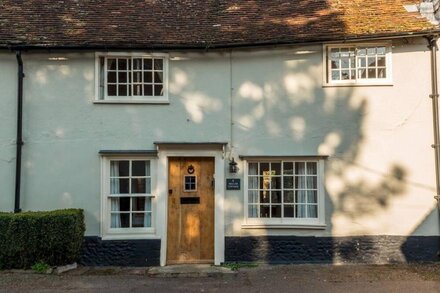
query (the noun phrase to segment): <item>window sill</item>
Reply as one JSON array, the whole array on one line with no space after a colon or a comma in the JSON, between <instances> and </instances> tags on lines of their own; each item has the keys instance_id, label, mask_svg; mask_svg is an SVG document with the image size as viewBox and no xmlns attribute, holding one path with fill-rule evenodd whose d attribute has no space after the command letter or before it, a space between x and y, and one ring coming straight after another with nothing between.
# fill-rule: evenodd
<instances>
[{"instance_id":1,"label":"window sill","mask_svg":"<svg viewBox=\"0 0 440 293\"><path fill-rule=\"evenodd\" d=\"M147 239L155 240L160 239L162 238L156 235L144 235L128 234L124 234L122 235L110 235L102 236L101 240L149 240Z\"/></svg>"},{"instance_id":2,"label":"window sill","mask_svg":"<svg viewBox=\"0 0 440 293\"><path fill-rule=\"evenodd\" d=\"M325 230L327 226L328 225L322 224L302 224L304 225L298 224L242 224L241 227L243 229L300 229L321 230Z\"/></svg>"},{"instance_id":3,"label":"window sill","mask_svg":"<svg viewBox=\"0 0 440 293\"><path fill-rule=\"evenodd\" d=\"M121 99L115 100L117 99L113 100L94 100L93 103L96 104L146 104L165 105L169 105L170 103L168 99L152 100L154 99L148 100L125 100Z\"/></svg>"},{"instance_id":4,"label":"window sill","mask_svg":"<svg viewBox=\"0 0 440 293\"><path fill-rule=\"evenodd\" d=\"M341 87L391 87L395 85L391 82L387 82L385 83L327 83L323 84L322 88Z\"/></svg>"}]
</instances>

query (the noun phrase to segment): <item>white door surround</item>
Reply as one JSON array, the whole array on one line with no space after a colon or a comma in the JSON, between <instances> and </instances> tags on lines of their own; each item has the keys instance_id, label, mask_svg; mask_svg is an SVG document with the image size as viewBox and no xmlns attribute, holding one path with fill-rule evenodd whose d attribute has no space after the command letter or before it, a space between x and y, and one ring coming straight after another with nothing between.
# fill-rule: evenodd
<instances>
[{"instance_id":1,"label":"white door surround","mask_svg":"<svg viewBox=\"0 0 440 293\"><path fill-rule=\"evenodd\" d=\"M166 265L167 247L168 183L168 157L212 157L215 161L215 198L214 221L214 261L215 265L219 265L224 262L225 231L224 224L224 204L225 186L224 182L225 172L224 149L225 143L156 143L158 150L157 179L157 205L156 222L157 234L161 239L160 263L161 267Z\"/></svg>"}]
</instances>

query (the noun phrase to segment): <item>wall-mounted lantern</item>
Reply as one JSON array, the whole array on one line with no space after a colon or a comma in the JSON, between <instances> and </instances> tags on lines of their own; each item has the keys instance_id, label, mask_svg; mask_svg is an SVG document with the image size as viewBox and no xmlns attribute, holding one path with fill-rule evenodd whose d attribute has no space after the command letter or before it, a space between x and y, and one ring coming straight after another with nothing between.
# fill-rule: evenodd
<instances>
[{"instance_id":1,"label":"wall-mounted lantern","mask_svg":"<svg viewBox=\"0 0 440 293\"><path fill-rule=\"evenodd\" d=\"M238 166L237 161L236 163L233 157L231 161L230 159L229 166L229 172L232 173L237 173L238 169L237 164Z\"/></svg>"}]
</instances>

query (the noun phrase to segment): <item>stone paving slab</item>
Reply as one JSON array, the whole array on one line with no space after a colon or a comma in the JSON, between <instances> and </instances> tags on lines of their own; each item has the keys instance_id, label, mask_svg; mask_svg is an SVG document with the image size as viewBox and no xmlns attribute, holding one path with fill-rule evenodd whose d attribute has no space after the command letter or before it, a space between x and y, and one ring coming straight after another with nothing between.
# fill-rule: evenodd
<instances>
[{"instance_id":1,"label":"stone paving slab","mask_svg":"<svg viewBox=\"0 0 440 293\"><path fill-rule=\"evenodd\" d=\"M161 267L154 267L149 269L147 275L151 277L214 277L226 275L233 275L237 273L228 268L218 266L214 266L207 264L192 264L190 265L173 265Z\"/></svg>"}]
</instances>

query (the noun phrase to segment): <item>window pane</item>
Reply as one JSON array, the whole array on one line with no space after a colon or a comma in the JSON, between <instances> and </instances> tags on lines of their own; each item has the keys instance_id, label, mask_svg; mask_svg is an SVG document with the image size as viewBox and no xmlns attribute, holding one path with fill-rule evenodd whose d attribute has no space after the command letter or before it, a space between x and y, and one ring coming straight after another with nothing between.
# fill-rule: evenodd
<instances>
[{"instance_id":1,"label":"window pane","mask_svg":"<svg viewBox=\"0 0 440 293\"><path fill-rule=\"evenodd\" d=\"M271 163L271 171L272 171L271 175L281 175L281 163Z\"/></svg>"},{"instance_id":2,"label":"window pane","mask_svg":"<svg viewBox=\"0 0 440 293\"><path fill-rule=\"evenodd\" d=\"M154 59L154 69L157 70L163 70L163 60L161 59Z\"/></svg>"},{"instance_id":3,"label":"window pane","mask_svg":"<svg viewBox=\"0 0 440 293\"><path fill-rule=\"evenodd\" d=\"M270 170L269 163L260 163L260 175L270 175Z\"/></svg>"},{"instance_id":4,"label":"window pane","mask_svg":"<svg viewBox=\"0 0 440 293\"><path fill-rule=\"evenodd\" d=\"M361 56L365 56L366 54L366 49L365 48L363 49L358 49L358 55Z\"/></svg>"},{"instance_id":5,"label":"window pane","mask_svg":"<svg viewBox=\"0 0 440 293\"><path fill-rule=\"evenodd\" d=\"M367 73L366 69L362 69L358 71L358 78L365 79L367 78L367 74L365 73Z\"/></svg>"},{"instance_id":6,"label":"window pane","mask_svg":"<svg viewBox=\"0 0 440 293\"><path fill-rule=\"evenodd\" d=\"M140 58L137 58L133 59L133 69L136 70L141 70L142 68L142 59Z\"/></svg>"},{"instance_id":7,"label":"window pane","mask_svg":"<svg viewBox=\"0 0 440 293\"><path fill-rule=\"evenodd\" d=\"M257 191L249 191L248 194L248 202L251 203L258 203L258 199L259 195L258 197L259 192Z\"/></svg>"},{"instance_id":8,"label":"window pane","mask_svg":"<svg viewBox=\"0 0 440 293\"><path fill-rule=\"evenodd\" d=\"M341 73L341 79L344 80L349 80L350 78L350 71L348 70L342 70Z\"/></svg>"},{"instance_id":9,"label":"window pane","mask_svg":"<svg viewBox=\"0 0 440 293\"><path fill-rule=\"evenodd\" d=\"M260 189L266 190L270 189L270 183L271 177L268 175L264 176L261 176L259 177ZM265 172L270 172L268 171L267 171Z\"/></svg>"},{"instance_id":10,"label":"window pane","mask_svg":"<svg viewBox=\"0 0 440 293\"><path fill-rule=\"evenodd\" d=\"M298 162L296 163L295 164L295 174L304 175L305 173L305 163L303 162Z\"/></svg>"},{"instance_id":11,"label":"window pane","mask_svg":"<svg viewBox=\"0 0 440 293\"><path fill-rule=\"evenodd\" d=\"M284 207L284 217L291 218L295 217L294 216L294 206L286 205Z\"/></svg>"},{"instance_id":12,"label":"window pane","mask_svg":"<svg viewBox=\"0 0 440 293\"><path fill-rule=\"evenodd\" d=\"M331 63L331 68L334 69L338 69L339 67L339 60L332 60Z\"/></svg>"},{"instance_id":13,"label":"window pane","mask_svg":"<svg viewBox=\"0 0 440 293\"><path fill-rule=\"evenodd\" d=\"M136 72L138 71L134 72L133 73L133 82L140 82L138 83L142 82L142 72Z\"/></svg>"},{"instance_id":14,"label":"window pane","mask_svg":"<svg viewBox=\"0 0 440 293\"><path fill-rule=\"evenodd\" d=\"M129 179L125 179L113 178L110 181L110 193L113 194L128 194L129 192Z\"/></svg>"},{"instance_id":15,"label":"window pane","mask_svg":"<svg viewBox=\"0 0 440 293\"><path fill-rule=\"evenodd\" d=\"M118 75L118 82L121 83L127 83L127 72L119 72Z\"/></svg>"},{"instance_id":16,"label":"window pane","mask_svg":"<svg viewBox=\"0 0 440 293\"><path fill-rule=\"evenodd\" d=\"M317 201L317 192L315 191L307 191L307 203L315 203L316 205Z\"/></svg>"},{"instance_id":17,"label":"window pane","mask_svg":"<svg viewBox=\"0 0 440 293\"><path fill-rule=\"evenodd\" d=\"M260 191L260 203L270 203L270 192L268 191Z\"/></svg>"},{"instance_id":18,"label":"window pane","mask_svg":"<svg viewBox=\"0 0 440 293\"><path fill-rule=\"evenodd\" d=\"M293 178L295 177L289 176L284 176L283 179L284 182L283 183L285 189L292 189L294 188L293 183Z\"/></svg>"},{"instance_id":19,"label":"window pane","mask_svg":"<svg viewBox=\"0 0 440 293\"><path fill-rule=\"evenodd\" d=\"M294 192L296 193L296 197L295 202L298 203L306 203L306 199L307 191L301 190L299 191Z\"/></svg>"},{"instance_id":20,"label":"window pane","mask_svg":"<svg viewBox=\"0 0 440 293\"><path fill-rule=\"evenodd\" d=\"M307 174L310 175L316 175L317 173L317 163L315 162L307 162Z\"/></svg>"},{"instance_id":21,"label":"window pane","mask_svg":"<svg viewBox=\"0 0 440 293\"><path fill-rule=\"evenodd\" d=\"M258 177L249 177L248 180L248 188L251 189L258 189Z\"/></svg>"},{"instance_id":22,"label":"window pane","mask_svg":"<svg viewBox=\"0 0 440 293\"><path fill-rule=\"evenodd\" d=\"M146 194L146 179L144 178L132 178L131 180L132 186L131 193L135 194L136 193Z\"/></svg>"},{"instance_id":23,"label":"window pane","mask_svg":"<svg viewBox=\"0 0 440 293\"><path fill-rule=\"evenodd\" d=\"M386 69L384 68L378 68L378 76L376 77L381 78L386 78Z\"/></svg>"},{"instance_id":24,"label":"window pane","mask_svg":"<svg viewBox=\"0 0 440 293\"><path fill-rule=\"evenodd\" d=\"M152 219L151 213L146 213L145 218L146 216L145 221L145 225L143 226L148 227L152 227L152 221L151 217Z\"/></svg>"},{"instance_id":25,"label":"window pane","mask_svg":"<svg viewBox=\"0 0 440 293\"><path fill-rule=\"evenodd\" d=\"M125 85L119 85L118 90L118 96L127 96L127 86Z\"/></svg>"},{"instance_id":26,"label":"window pane","mask_svg":"<svg viewBox=\"0 0 440 293\"><path fill-rule=\"evenodd\" d=\"M306 180L307 180L307 183L306 188L309 189L316 189L317 187L317 177L315 176L308 176Z\"/></svg>"},{"instance_id":27,"label":"window pane","mask_svg":"<svg viewBox=\"0 0 440 293\"><path fill-rule=\"evenodd\" d=\"M152 72L144 72L144 83L152 83L153 81L153 77Z\"/></svg>"},{"instance_id":28,"label":"window pane","mask_svg":"<svg viewBox=\"0 0 440 293\"><path fill-rule=\"evenodd\" d=\"M377 60L377 66L386 66L386 61L385 57L378 57Z\"/></svg>"},{"instance_id":29,"label":"window pane","mask_svg":"<svg viewBox=\"0 0 440 293\"><path fill-rule=\"evenodd\" d=\"M295 208L296 217L299 218L305 218L306 216L306 205L296 205Z\"/></svg>"},{"instance_id":30,"label":"window pane","mask_svg":"<svg viewBox=\"0 0 440 293\"><path fill-rule=\"evenodd\" d=\"M283 164L283 174L293 174L293 162L286 162L284 163Z\"/></svg>"},{"instance_id":31,"label":"window pane","mask_svg":"<svg viewBox=\"0 0 440 293\"><path fill-rule=\"evenodd\" d=\"M299 176L295 177L295 188L300 189L305 189L306 187L306 177L304 176Z\"/></svg>"},{"instance_id":32,"label":"window pane","mask_svg":"<svg viewBox=\"0 0 440 293\"><path fill-rule=\"evenodd\" d=\"M272 212L271 217L274 218L281 218L281 205L272 205Z\"/></svg>"},{"instance_id":33,"label":"window pane","mask_svg":"<svg viewBox=\"0 0 440 293\"><path fill-rule=\"evenodd\" d=\"M110 83L114 83L118 82L116 80L116 72L108 72L107 77L107 82Z\"/></svg>"},{"instance_id":34,"label":"window pane","mask_svg":"<svg viewBox=\"0 0 440 293\"><path fill-rule=\"evenodd\" d=\"M125 177L129 176L129 161L111 161L110 166L110 176L113 177Z\"/></svg>"},{"instance_id":35,"label":"window pane","mask_svg":"<svg viewBox=\"0 0 440 293\"><path fill-rule=\"evenodd\" d=\"M133 198L132 199L132 207L133 211L145 211L146 199L145 197L135 197Z\"/></svg>"},{"instance_id":36,"label":"window pane","mask_svg":"<svg viewBox=\"0 0 440 293\"><path fill-rule=\"evenodd\" d=\"M375 55L376 53L376 48L367 48L367 55Z\"/></svg>"},{"instance_id":37,"label":"window pane","mask_svg":"<svg viewBox=\"0 0 440 293\"><path fill-rule=\"evenodd\" d=\"M141 86L143 85L137 84L133 86L133 95L137 96L141 96L143 95L142 90L143 87Z\"/></svg>"},{"instance_id":38,"label":"window pane","mask_svg":"<svg viewBox=\"0 0 440 293\"><path fill-rule=\"evenodd\" d=\"M152 59L143 59L144 63L144 70L152 70Z\"/></svg>"},{"instance_id":39,"label":"window pane","mask_svg":"<svg viewBox=\"0 0 440 293\"><path fill-rule=\"evenodd\" d=\"M377 54L381 55L385 55L386 53L386 47L377 47Z\"/></svg>"},{"instance_id":40,"label":"window pane","mask_svg":"<svg viewBox=\"0 0 440 293\"><path fill-rule=\"evenodd\" d=\"M154 88L154 96L163 96L163 85L155 85Z\"/></svg>"},{"instance_id":41,"label":"window pane","mask_svg":"<svg viewBox=\"0 0 440 293\"><path fill-rule=\"evenodd\" d=\"M271 189L279 189L283 188L281 186L281 177L279 176L275 177L271 177Z\"/></svg>"},{"instance_id":42,"label":"window pane","mask_svg":"<svg viewBox=\"0 0 440 293\"><path fill-rule=\"evenodd\" d=\"M317 218L317 206L315 205L307 205L307 217L310 218Z\"/></svg>"},{"instance_id":43,"label":"window pane","mask_svg":"<svg viewBox=\"0 0 440 293\"><path fill-rule=\"evenodd\" d=\"M368 77L369 79L374 78L376 78L376 69L368 69Z\"/></svg>"},{"instance_id":44,"label":"window pane","mask_svg":"<svg viewBox=\"0 0 440 293\"><path fill-rule=\"evenodd\" d=\"M132 227L137 228L142 227L146 227L145 222L145 213L133 213L132 216Z\"/></svg>"},{"instance_id":45,"label":"window pane","mask_svg":"<svg viewBox=\"0 0 440 293\"><path fill-rule=\"evenodd\" d=\"M270 216L270 206L268 205L262 205L260 208L260 217L263 218L269 218Z\"/></svg>"},{"instance_id":46,"label":"window pane","mask_svg":"<svg viewBox=\"0 0 440 293\"><path fill-rule=\"evenodd\" d=\"M271 203L281 203L281 191L271 191Z\"/></svg>"},{"instance_id":47,"label":"window pane","mask_svg":"<svg viewBox=\"0 0 440 293\"><path fill-rule=\"evenodd\" d=\"M376 65L376 58L374 57L368 57L368 66L371 67L375 67Z\"/></svg>"},{"instance_id":48,"label":"window pane","mask_svg":"<svg viewBox=\"0 0 440 293\"><path fill-rule=\"evenodd\" d=\"M294 191L284 191L284 203L294 203Z\"/></svg>"},{"instance_id":49,"label":"window pane","mask_svg":"<svg viewBox=\"0 0 440 293\"><path fill-rule=\"evenodd\" d=\"M347 58L343 58L342 60L341 58L341 68L349 68L349 60L351 59Z\"/></svg>"},{"instance_id":50,"label":"window pane","mask_svg":"<svg viewBox=\"0 0 440 293\"><path fill-rule=\"evenodd\" d=\"M163 83L163 72L155 72L154 77L154 82L157 83Z\"/></svg>"},{"instance_id":51,"label":"window pane","mask_svg":"<svg viewBox=\"0 0 440 293\"><path fill-rule=\"evenodd\" d=\"M256 205L249 205L248 210L248 217L251 218L257 218L258 216L258 206Z\"/></svg>"},{"instance_id":52,"label":"window pane","mask_svg":"<svg viewBox=\"0 0 440 293\"><path fill-rule=\"evenodd\" d=\"M125 59L118 59L118 70L127 70L127 61L129 60Z\"/></svg>"},{"instance_id":53,"label":"window pane","mask_svg":"<svg viewBox=\"0 0 440 293\"><path fill-rule=\"evenodd\" d=\"M111 216L111 228L129 228L129 214L127 213L120 214L112 213Z\"/></svg>"},{"instance_id":54,"label":"window pane","mask_svg":"<svg viewBox=\"0 0 440 293\"><path fill-rule=\"evenodd\" d=\"M116 96L117 94L116 89L116 85L108 85L107 90L107 95L110 96Z\"/></svg>"},{"instance_id":55,"label":"window pane","mask_svg":"<svg viewBox=\"0 0 440 293\"><path fill-rule=\"evenodd\" d=\"M366 67L366 58L364 57L359 57L358 60L358 66L361 67Z\"/></svg>"},{"instance_id":56,"label":"window pane","mask_svg":"<svg viewBox=\"0 0 440 293\"><path fill-rule=\"evenodd\" d=\"M146 161L132 161L132 176L146 176Z\"/></svg>"},{"instance_id":57,"label":"window pane","mask_svg":"<svg viewBox=\"0 0 440 293\"><path fill-rule=\"evenodd\" d=\"M339 48L332 48L331 51L331 57L334 58L338 58L339 56Z\"/></svg>"},{"instance_id":58,"label":"window pane","mask_svg":"<svg viewBox=\"0 0 440 293\"><path fill-rule=\"evenodd\" d=\"M257 174L258 170L258 163L249 163L249 167L248 174L251 175L257 175L258 173Z\"/></svg>"},{"instance_id":59,"label":"window pane","mask_svg":"<svg viewBox=\"0 0 440 293\"><path fill-rule=\"evenodd\" d=\"M336 70L332 70L332 80L340 80L340 71Z\"/></svg>"},{"instance_id":60,"label":"window pane","mask_svg":"<svg viewBox=\"0 0 440 293\"><path fill-rule=\"evenodd\" d=\"M117 198L111 198L111 211L115 211L119 212L130 211L130 198L128 197L121 197Z\"/></svg>"},{"instance_id":61,"label":"window pane","mask_svg":"<svg viewBox=\"0 0 440 293\"><path fill-rule=\"evenodd\" d=\"M145 210L151 212L152 210L152 199L151 197L147 197L145 201Z\"/></svg>"},{"instance_id":62,"label":"window pane","mask_svg":"<svg viewBox=\"0 0 440 293\"><path fill-rule=\"evenodd\" d=\"M144 96L153 96L153 89L152 85L144 85Z\"/></svg>"},{"instance_id":63,"label":"window pane","mask_svg":"<svg viewBox=\"0 0 440 293\"><path fill-rule=\"evenodd\" d=\"M116 59L112 58L108 58L107 61L107 69L110 70L116 70Z\"/></svg>"}]
</instances>

